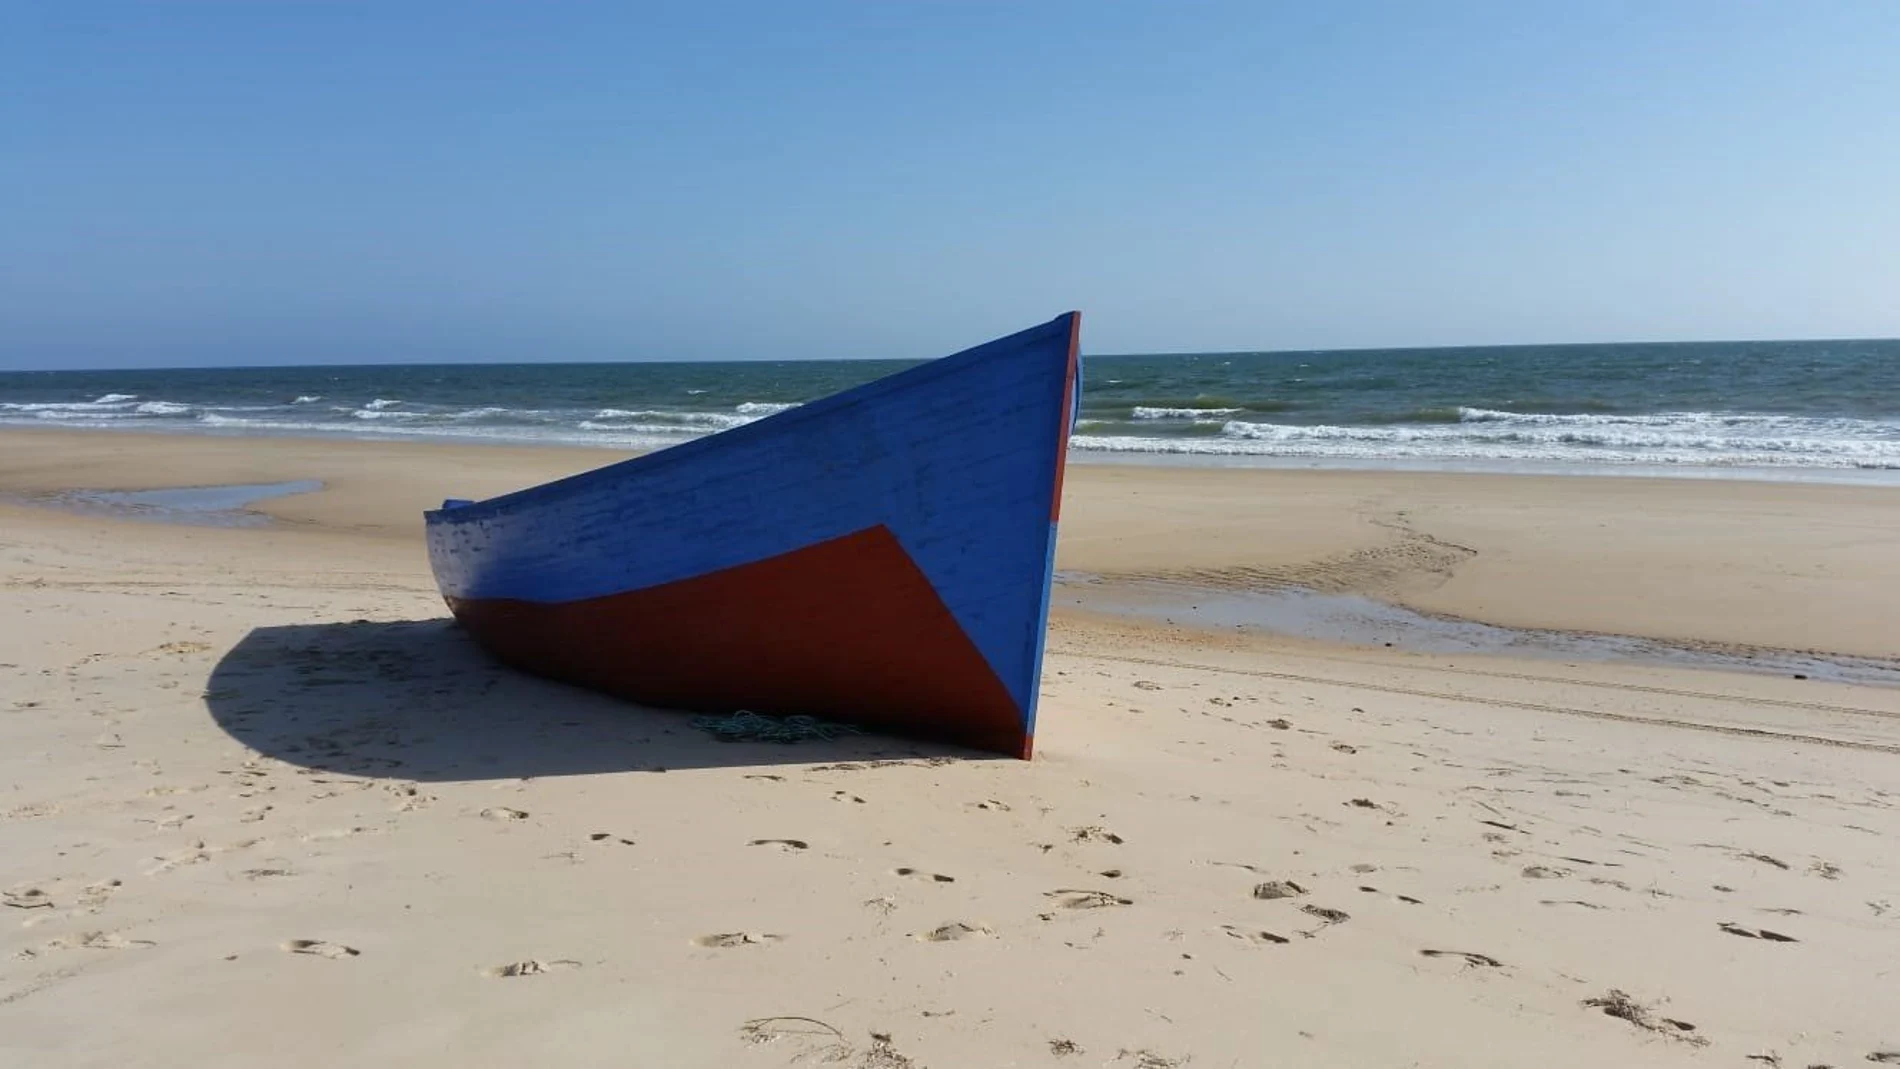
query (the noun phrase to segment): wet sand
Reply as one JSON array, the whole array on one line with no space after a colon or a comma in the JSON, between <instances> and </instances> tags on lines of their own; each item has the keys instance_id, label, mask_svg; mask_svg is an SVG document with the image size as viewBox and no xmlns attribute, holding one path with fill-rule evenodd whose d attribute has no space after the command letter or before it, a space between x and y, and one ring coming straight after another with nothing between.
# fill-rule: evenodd
<instances>
[{"instance_id":1,"label":"wet sand","mask_svg":"<svg viewBox=\"0 0 1900 1069\"><path fill-rule=\"evenodd\" d=\"M676 714L642 709L494 668L447 625L427 573L416 512L445 495L480 496L605 461L599 452L20 432L0 435L0 494L321 480L323 491L255 502L275 523L254 529L162 523L0 504L0 883L0 1065L438 1064L984 1066L1861 1064L1900 1048L1889 995L1900 932L1900 689L1679 666L1372 648L1069 609L1053 627L1035 761L1024 764L873 736L789 746L715 743ZM1900 494L1864 488L1640 480L1195 471L1077 466L1064 515L1064 569L1257 593L1293 585L1501 624L1893 658Z\"/></svg>"}]
</instances>

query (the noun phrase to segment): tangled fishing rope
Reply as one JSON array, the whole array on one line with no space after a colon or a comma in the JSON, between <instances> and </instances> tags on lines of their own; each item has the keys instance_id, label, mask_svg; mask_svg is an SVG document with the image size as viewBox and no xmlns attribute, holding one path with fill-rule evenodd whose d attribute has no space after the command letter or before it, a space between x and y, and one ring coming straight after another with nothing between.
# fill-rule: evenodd
<instances>
[{"instance_id":1,"label":"tangled fishing rope","mask_svg":"<svg viewBox=\"0 0 1900 1069\"><path fill-rule=\"evenodd\" d=\"M752 741L775 742L787 744L810 740L828 740L862 733L858 727L804 715L773 717L742 710L725 716L705 715L693 717L689 725L725 742Z\"/></svg>"}]
</instances>

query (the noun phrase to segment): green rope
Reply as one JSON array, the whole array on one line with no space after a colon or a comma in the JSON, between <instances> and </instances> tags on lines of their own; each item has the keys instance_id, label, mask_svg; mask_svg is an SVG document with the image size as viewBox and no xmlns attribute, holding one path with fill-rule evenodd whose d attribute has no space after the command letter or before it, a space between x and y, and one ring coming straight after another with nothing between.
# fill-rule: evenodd
<instances>
[{"instance_id":1,"label":"green rope","mask_svg":"<svg viewBox=\"0 0 1900 1069\"><path fill-rule=\"evenodd\" d=\"M705 715L693 717L690 723L693 728L707 732L722 742L763 741L787 744L816 739L825 740L863 733L855 726L802 715L780 717L766 716L742 710L725 716Z\"/></svg>"}]
</instances>

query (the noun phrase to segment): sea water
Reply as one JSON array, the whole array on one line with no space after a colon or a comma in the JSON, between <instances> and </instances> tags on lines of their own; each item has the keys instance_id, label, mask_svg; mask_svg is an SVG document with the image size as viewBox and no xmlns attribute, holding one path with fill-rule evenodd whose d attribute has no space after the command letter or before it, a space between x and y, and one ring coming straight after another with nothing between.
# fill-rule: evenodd
<instances>
[{"instance_id":1,"label":"sea water","mask_svg":"<svg viewBox=\"0 0 1900 1069\"><path fill-rule=\"evenodd\" d=\"M320 491L324 484L317 480L297 480L265 484L230 484L138 490L101 490L79 489L36 495L16 495L5 499L10 502L49 507L77 513L156 522L223 527L261 526L271 522L268 516L247 507L261 500Z\"/></svg>"},{"instance_id":2,"label":"sea water","mask_svg":"<svg viewBox=\"0 0 1900 1069\"><path fill-rule=\"evenodd\" d=\"M1585 345L1084 357L1084 396L1072 446L1079 457L1222 465L1759 475L1900 483L1900 340ZM761 361L715 363L419 365L0 373L0 424L243 434L448 439L654 449L741 425L911 365L903 361Z\"/></svg>"}]
</instances>

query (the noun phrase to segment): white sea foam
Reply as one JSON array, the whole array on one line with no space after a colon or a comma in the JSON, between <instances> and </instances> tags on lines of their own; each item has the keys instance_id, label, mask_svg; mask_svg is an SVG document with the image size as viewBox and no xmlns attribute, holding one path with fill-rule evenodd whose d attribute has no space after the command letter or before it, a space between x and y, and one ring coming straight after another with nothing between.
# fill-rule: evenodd
<instances>
[{"instance_id":1,"label":"white sea foam","mask_svg":"<svg viewBox=\"0 0 1900 1069\"><path fill-rule=\"evenodd\" d=\"M1900 471L1900 420L1690 411L1637 414L1593 413L1517 413L1478 407L1455 408L1455 421L1368 424L1268 422L1229 407L1135 406L1130 417L1080 419L1072 443L1079 452L1283 459L1299 462L1410 466L1530 463L1577 467L1747 468ZM62 427L196 429L224 433L456 438L656 448L741 426L797 406L788 403L751 401L716 411L668 407L533 409L489 405L465 408L382 397L358 407L317 404L318 394L270 405L141 400L134 394L108 393L91 400L0 401L0 423L53 422Z\"/></svg>"},{"instance_id":2,"label":"white sea foam","mask_svg":"<svg viewBox=\"0 0 1900 1069\"><path fill-rule=\"evenodd\" d=\"M1246 410L1239 408L1156 407L1148 406L1135 406L1132 411L1132 418L1138 420L1156 420L1201 419L1238 414Z\"/></svg>"},{"instance_id":3,"label":"white sea foam","mask_svg":"<svg viewBox=\"0 0 1900 1069\"><path fill-rule=\"evenodd\" d=\"M0 411L38 412L65 411L82 413L91 412L110 412L127 409L135 398L131 395L108 394L103 398L91 401L73 402L12 402L0 403Z\"/></svg>"},{"instance_id":4,"label":"white sea foam","mask_svg":"<svg viewBox=\"0 0 1900 1069\"><path fill-rule=\"evenodd\" d=\"M1517 414L1465 408L1458 423L1393 425L1299 425L1230 420L1222 424L1218 437L1075 436L1072 443L1081 450L1188 455L1285 457L1375 462L1381 459L1463 461L1501 460L1664 465L1900 469L1900 423L1846 418L1820 418L1757 414L1671 413L1625 416L1597 414Z\"/></svg>"},{"instance_id":5,"label":"white sea foam","mask_svg":"<svg viewBox=\"0 0 1900 1069\"><path fill-rule=\"evenodd\" d=\"M116 411L108 409L78 409L63 407L49 407L31 411L32 416L38 419L80 423L87 421L107 422L140 418L138 413L126 411Z\"/></svg>"},{"instance_id":6,"label":"white sea foam","mask_svg":"<svg viewBox=\"0 0 1900 1069\"><path fill-rule=\"evenodd\" d=\"M694 429L710 432L744 425L762 417L728 413L661 409L626 410L609 408L600 410L592 416L591 421L655 421L669 425L671 430Z\"/></svg>"},{"instance_id":7,"label":"white sea foam","mask_svg":"<svg viewBox=\"0 0 1900 1069\"><path fill-rule=\"evenodd\" d=\"M575 425L580 429L588 431L628 433L652 436L667 436L679 440L703 436L707 432L697 429L675 425L584 420Z\"/></svg>"}]
</instances>

